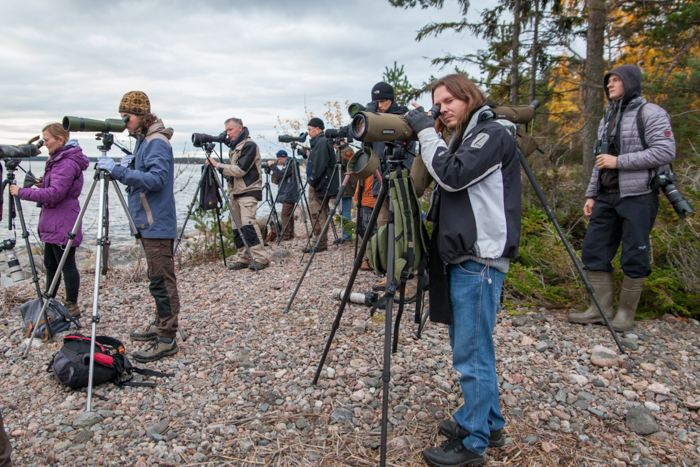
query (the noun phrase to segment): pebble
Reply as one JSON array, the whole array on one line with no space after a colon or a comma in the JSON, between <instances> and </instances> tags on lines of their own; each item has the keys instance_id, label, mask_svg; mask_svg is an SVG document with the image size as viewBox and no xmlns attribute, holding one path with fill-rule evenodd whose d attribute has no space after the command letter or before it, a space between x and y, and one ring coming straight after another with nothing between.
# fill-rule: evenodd
<instances>
[{"instance_id":1,"label":"pebble","mask_svg":"<svg viewBox=\"0 0 700 467\"><path fill-rule=\"evenodd\" d=\"M94 425L102 421L103 417L97 413L93 412L82 412L76 416L73 422L74 427L86 428Z\"/></svg>"},{"instance_id":2,"label":"pebble","mask_svg":"<svg viewBox=\"0 0 700 467\"><path fill-rule=\"evenodd\" d=\"M524 442L528 444L533 445L537 444L539 441L539 437L535 435L529 435L525 437Z\"/></svg>"},{"instance_id":3,"label":"pebble","mask_svg":"<svg viewBox=\"0 0 700 467\"><path fill-rule=\"evenodd\" d=\"M657 432L659 428L653 415L648 409L641 407L633 407L628 410L626 418L625 420L627 427L629 430L641 435L648 435Z\"/></svg>"}]
</instances>

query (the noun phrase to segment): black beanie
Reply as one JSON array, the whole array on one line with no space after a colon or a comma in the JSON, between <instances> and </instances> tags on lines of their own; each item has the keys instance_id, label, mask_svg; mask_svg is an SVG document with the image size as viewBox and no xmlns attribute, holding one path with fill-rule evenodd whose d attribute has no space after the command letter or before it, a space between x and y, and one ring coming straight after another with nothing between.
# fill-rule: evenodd
<instances>
[{"instance_id":1,"label":"black beanie","mask_svg":"<svg viewBox=\"0 0 700 467\"><path fill-rule=\"evenodd\" d=\"M387 83L383 82L379 82L372 88L371 97L372 101L385 99L394 100L394 90L392 86Z\"/></svg>"},{"instance_id":2,"label":"black beanie","mask_svg":"<svg viewBox=\"0 0 700 467\"><path fill-rule=\"evenodd\" d=\"M314 117L309 121L307 126L311 126L319 128L322 130L326 129L325 128L323 121L319 118L318 117Z\"/></svg>"}]
</instances>

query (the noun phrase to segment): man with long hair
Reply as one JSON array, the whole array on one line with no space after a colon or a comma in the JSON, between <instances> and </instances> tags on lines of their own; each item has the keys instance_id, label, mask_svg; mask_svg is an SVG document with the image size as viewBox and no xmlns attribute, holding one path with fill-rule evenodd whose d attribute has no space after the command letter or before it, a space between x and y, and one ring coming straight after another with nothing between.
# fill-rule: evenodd
<instances>
[{"instance_id":1,"label":"man with long hair","mask_svg":"<svg viewBox=\"0 0 700 467\"><path fill-rule=\"evenodd\" d=\"M148 277L150 281L149 289L155 301L156 309L155 319L143 331L130 333L131 340L153 342L147 349L134 352L132 357L139 362L149 362L178 353L176 338L180 305L172 248L177 232L176 208L173 188L174 178L174 159L170 140L174 132L172 128L166 128L161 120L151 112L149 99L144 92L133 91L124 95L119 106L120 116L129 117L126 125L129 134L137 140L133 155L123 158L119 166L110 157L102 156L98 159L97 168L107 170L115 180L131 187L128 197L129 212L142 237L146 256Z\"/></svg>"},{"instance_id":2,"label":"man with long hair","mask_svg":"<svg viewBox=\"0 0 700 467\"><path fill-rule=\"evenodd\" d=\"M454 421L440 422L439 431L448 439L438 447L426 449L422 455L430 465L439 466L481 465L486 462L486 447L500 447L505 443L502 431L505 422L500 410L493 333L504 279L511 260L517 257L520 232L521 199L519 162L515 137L515 124L495 118L495 114L485 103L485 96L477 86L462 74L453 74L438 80L432 87L432 102L440 106L440 115L437 121L420 107L409 112L405 117L418 136L422 150L421 157L429 172L438 185L440 204L430 209L438 209L438 220L434 225L431 241L437 253L431 257L431 261L441 261L445 266L430 270L447 270L445 284L449 305L440 321L449 324L449 333L453 354L453 366L459 372L464 404L454 415Z\"/></svg>"}]
</instances>

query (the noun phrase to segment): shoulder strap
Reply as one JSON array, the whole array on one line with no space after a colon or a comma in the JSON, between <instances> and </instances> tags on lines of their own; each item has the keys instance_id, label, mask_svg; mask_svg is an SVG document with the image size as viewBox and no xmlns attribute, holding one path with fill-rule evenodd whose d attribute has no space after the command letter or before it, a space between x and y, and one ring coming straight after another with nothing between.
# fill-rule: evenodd
<instances>
[{"instance_id":1,"label":"shoulder strap","mask_svg":"<svg viewBox=\"0 0 700 467\"><path fill-rule=\"evenodd\" d=\"M649 148L649 146L645 138L645 131L644 124L642 116L643 109L646 103L641 105L638 111L636 118L637 127L639 136L640 136L642 145L645 150Z\"/></svg>"}]
</instances>

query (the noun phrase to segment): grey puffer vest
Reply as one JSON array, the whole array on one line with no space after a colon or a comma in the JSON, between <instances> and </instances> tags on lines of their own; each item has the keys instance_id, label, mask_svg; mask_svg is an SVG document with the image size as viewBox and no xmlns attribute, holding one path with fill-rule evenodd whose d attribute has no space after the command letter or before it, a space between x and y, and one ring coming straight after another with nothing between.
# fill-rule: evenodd
<instances>
[{"instance_id":1,"label":"grey puffer vest","mask_svg":"<svg viewBox=\"0 0 700 467\"><path fill-rule=\"evenodd\" d=\"M642 97L637 97L629 103L624 111L620 125L620 154L617 159L617 166L619 175L620 197L636 196L651 193L650 182L655 174L668 170L668 164L672 163L675 158L675 143L669 115L664 109L655 104L649 103ZM595 165L592 174L585 197L596 199L599 191L599 168ZM637 114L643 104L642 117L648 149L644 149L637 125ZM598 138L602 140L605 130L605 119L601 119L598 131ZM611 102L609 106L609 111L615 103Z\"/></svg>"}]
</instances>

